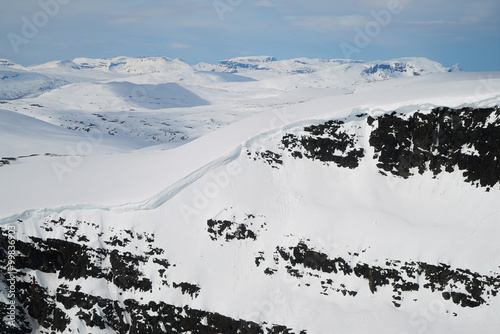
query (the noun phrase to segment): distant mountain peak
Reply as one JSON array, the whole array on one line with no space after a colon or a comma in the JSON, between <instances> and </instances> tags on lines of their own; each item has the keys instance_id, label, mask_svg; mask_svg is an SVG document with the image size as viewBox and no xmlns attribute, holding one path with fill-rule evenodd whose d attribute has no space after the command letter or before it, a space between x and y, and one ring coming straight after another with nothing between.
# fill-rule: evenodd
<instances>
[{"instance_id":1,"label":"distant mountain peak","mask_svg":"<svg viewBox=\"0 0 500 334\"><path fill-rule=\"evenodd\" d=\"M251 56L249 57L239 57L226 60L221 60L218 64L218 66L223 67L229 70L225 72L233 73L238 72L238 69L259 70L263 70L270 69L266 65L272 62L276 62L278 60L274 57L268 56Z\"/></svg>"},{"instance_id":2,"label":"distant mountain peak","mask_svg":"<svg viewBox=\"0 0 500 334\"><path fill-rule=\"evenodd\" d=\"M219 63L233 62L244 63L265 63L277 61L277 58L273 56L247 56L243 57L237 57L220 61Z\"/></svg>"},{"instance_id":3,"label":"distant mountain peak","mask_svg":"<svg viewBox=\"0 0 500 334\"><path fill-rule=\"evenodd\" d=\"M463 70L461 65L458 63L448 68L448 71L451 72L459 72Z\"/></svg>"},{"instance_id":4,"label":"distant mountain peak","mask_svg":"<svg viewBox=\"0 0 500 334\"><path fill-rule=\"evenodd\" d=\"M385 77L394 77L398 75L407 76L418 76L424 74L443 72L447 72L450 70L439 63L422 57L411 57L406 58L399 58L386 61L382 61L366 62L367 69L362 72L366 75L381 75Z\"/></svg>"},{"instance_id":5,"label":"distant mountain peak","mask_svg":"<svg viewBox=\"0 0 500 334\"><path fill-rule=\"evenodd\" d=\"M439 63L423 57L413 57L399 58L388 60L367 61L344 59L297 58L284 60L278 60L274 57L268 56L253 56L251 57L239 57L221 61L216 65L203 65L204 69L209 68L213 71L231 73L258 71L270 71L279 74L283 73L296 74L314 73L320 71L334 71L338 73L348 71L354 71L361 75L365 75L383 78L402 76L416 76L424 74L453 71Z\"/></svg>"},{"instance_id":6,"label":"distant mountain peak","mask_svg":"<svg viewBox=\"0 0 500 334\"><path fill-rule=\"evenodd\" d=\"M7 67L17 69L26 69L21 65L17 64L7 59L0 58L0 67Z\"/></svg>"},{"instance_id":7,"label":"distant mountain peak","mask_svg":"<svg viewBox=\"0 0 500 334\"><path fill-rule=\"evenodd\" d=\"M181 69L186 69L190 68L190 65L178 59L171 59L163 56L145 57L133 57L119 56L121 57L96 59L86 58L76 58L72 61L82 69L99 69L108 72L113 72L125 74L135 74L158 73Z\"/></svg>"}]
</instances>

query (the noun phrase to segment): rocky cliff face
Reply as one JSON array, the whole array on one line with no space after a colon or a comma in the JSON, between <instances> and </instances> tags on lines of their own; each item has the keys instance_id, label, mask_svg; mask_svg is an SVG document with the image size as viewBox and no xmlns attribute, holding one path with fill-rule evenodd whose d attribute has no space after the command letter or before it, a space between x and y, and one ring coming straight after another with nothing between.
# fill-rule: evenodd
<instances>
[{"instance_id":1,"label":"rocky cliff face","mask_svg":"<svg viewBox=\"0 0 500 334\"><path fill-rule=\"evenodd\" d=\"M90 220L75 220L59 217L41 221L28 233L21 228L23 220L14 224L19 232L12 238L5 227L0 230L0 287L7 297L11 279L15 278L15 326L8 323L10 304L6 298L0 299L0 333L102 333L308 333L308 328L293 330L285 323L257 323L250 317L233 318L217 312L180 304L174 300L151 300L156 293L176 293L196 302L205 288L182 271L186 263L176 263L155 234L139 229L106 228ZM488 192L498 191L500 187L500 107L480 109L463 108L459 109L437 108L429 112L416 111L408 114L389 113L376 117L360 114L347 119L320 122L280 134L273 147L247 151L247 158L272 169L285 169L287 163L304 159L333 168L356 170L365 161L371 159L381 175L405 180L427 172L437 177L444 173L460 173L464 183ZM368 263L361 257L368 249L349 249L349 256L335 256L317 248L313 240L302 238L296 242L286 236L276 235L272 245L255 253L251 271L257 271L264 278L282 275L324 296L334 295L356 300L364 286L374 298L386 299L397 309L418 301L421 294L428 294L466 309L488 307L500 291L500 275L496 272L481 272L447 263L384 257ZM261 238L273 222L256 213L247 213L241 218L224 219L219 217L211 217L202 228L193 231L221 249L242 241L260 248ZM88 282L97 286L106 286L109 291L105 296L88 288ZM8 250L11 244L15 249L14 257ZM173 267L179 271L172 276Z\"/></svg>"},{"instance_id":2,"label":"rocky cliff face","mask_svg":"<svg viewBox=\"0 0 500 334\"><path fill-rule=\"evenodd\" d=\"M372 158L376 161L381 174L389 173L395 176L406 178L429 171L436 175L446 172L451 173L457 170L463 171L464 181L482 187L488 191L497 184L500 179L500 107L480 109L465 108L459 109L437 108L428 113L417 112L407 115L394 112L376 118L362 114L355 116L360 120L355 123L344 120L334 120L321 124L304 127L303 134L298 136L292 133L285 134L277 146L276 152L269 150L265 152L252 152L256 159L264 160L276 168L283 163L280 159L285 153L297 159L305 158L333 164L345 168L356 168L362 159L369 159L365 155L365 150L358 144L360 136L355 134L355 130L365 124L370 128L369 143L376 153Z\"/></svg>"},{"instance_id":3,"label":"rocky cliff face","mask_svg":"<svg viewBox=\"0 0 500 334\"><path fill-rule=\"evenodd\" d=\"M0 259L2 280L1 284L5 287L11 274L15 274L15 327L7 321L0 322L0 333L30 333L34 330L40 333L66 333L74 331L75 324L84 324L88 332L99 331L121 333L290 333L286 326L278 325L267 325L228 317L215 312L193 309L188 306L179 307L167 302L143 302L141 298L121 298L124 292L152 294L160 289L176 289L194 299L198 297L200 286L187 282L177 282L169 280L169 268L177 264L170 263L163 249L156 246L154 235L147 233L138 233L128 230L114 231L103 231L95 224L81 221L69 222L61 218L43 223L39 227L49 234L57 236L59 231L67 231L55 238L31 236L24 236L26 241L16 239L14 244L16 251L13 270L8 270L8 250L9 244L8 231L1 228L0 241ZM82 286L71 284L80 279L87 280L104 281L116 289L116 299L105 298L82 291ZM81 231L90 228L97 232L97 241L103 247L95 247ZM130 243L141 244L146 251L132 253L125 250ZM6 320L8 316L9 303L0 301L0 316ZM155 274L147 273L145 267L149 264L148 268L154 268ZM52 277L53 281L50 285L42 277Z\"/></svg>"}]
</instances>

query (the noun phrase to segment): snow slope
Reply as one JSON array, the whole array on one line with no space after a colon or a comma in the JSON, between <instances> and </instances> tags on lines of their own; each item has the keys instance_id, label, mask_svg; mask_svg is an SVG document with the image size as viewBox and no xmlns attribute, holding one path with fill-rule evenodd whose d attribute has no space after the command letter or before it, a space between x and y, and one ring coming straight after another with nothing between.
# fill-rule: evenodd
<instances>
[{"instance_id":1,"label":"snow slope","mask_svg":"<svg viewBox=\"0 0 500 334\"><path fill-rule=\"evenodd\" d=\"M59 79L53 78L37 73L27 73L23 71L11 71L1 70L0 66L0 78L2 86L2 91L0 91L0 100L13 100L25 97L31 95L38 95L42 93L59 87L67 84L67 82Z\"/></svg>"},{"instance_id":2,"label":"snow slope","mask_svg":"<svg viewBox=\"0 0 500 334\"><path fill-rule=\"evenodd\" d=\"M82 166L64 174L64 183L55 182L58 178L51 167L52 159L36 162L36 166L21 165L16 169L33 168L46 171L47 175L35 183L29 193L34 201L15 198L7 202L5 214L18 212L34 207L47 207L62 206L79 203L115 205L150 197L214 161L232 153L241 144L262 132L279 129L287 125L313 120L325 120L333 117L340 118L360 113L376 115L395 110L409 110L428 109L435 106L459 107L464 105L489 106L498 104L498 91L476 97L476 88L482 85L484 74L474 73L452 73L431 75L414 79L401 79L374 84L355 94L322 98L287 108L272 110L235 123L175 149L164 151L147 150L112 156L89 156L82 160ZM2 182L13 186L17 181L14 170L4 170ZM83 192L73 193L69 190L75 188L79 182L95 185L90 193ZM127 174L135 183L133 188L123 183L122 179ZM498 85L498 73L490 73L492 84ZM36 195L42 189L46 189L46 197L37 199ZM168 168L169 172L158 181L157 175ZM390 89L376 89L379 85L390 85ZM6 197L9 186L3 189L2 197ZM123 169L124 164L130 166L128 170ZM141 166L147 166L147 174ZM64 157L59 160L64 165ZM20 174L30 174L27 170Z\"/></svg>"},{"instance_id":3,"label":"snow slope","mask_svg":"<svg viewBox=\"0 0 500 334\"><path fill-rule=\"evenodd\" d=\"M46 136L66 144L77 153L64 156L36 156L0 167L1 227L15 226L21 260L35 253L40 255L21 270L27 274L19 284L29 290L42 286L38 307L58 309L67 317L28 314L26 328L85 333L146 333L173 327L182 332L237 332L237 328L255 328L248 332L297 333L472 333L496 333L499 327L500 251L498 240L500 185L497 174L477 171L486 170L485 162L478 169L472 157L465 174L452 154L441 163L456 164L435 174L433 164L441 161L448 140L463 145L453 153L473 157L482 151L481 141L466 142L479 134L499 153L495 140L500 124L500 73L441 73L356 84L348 95L320 89L302 93L309 100L289 102L285 96L263 97L262 110L216 130L211 129L196 139L174 148L161 144L123 153L102 146L114 137L110 135L74 142L69 131L34 119L57 115L53 113L36 114L35 110L3 113L1 117L12 125L0 129L13 135L1 141L12 145L11 154L34 139L17 136L16 122L51 133ZM408 171L399 168L408 161L399 160L394 168L391 151L405 147L418 153L429 134L407 135L399 129L437 115L439 122L422 121L422 129L431 129L437 138L424 156L439 159L413 165ZM240 82L253 95L249 101L266 92L265 86L248 88L265 80L237 71L256 80ZM218 96L207 100L220 107L220 116L232 108L233 100ZM468 134L455 137L442 128L447 125ZM108 94L115 83L100 83L102 94ZM21 292L17 298L25 305L36 303ZM89 128L88 134L99 133L104 127ZM79 113L74 115L93 115L85 107ZM73 258L86 259L74 268ZM478 121L473 115L490 115ZM125 79L132 85L145 84ZM258 61L275 63L271 58Z\"/></svg>"},{"instance_id":4,"label":"snow slope","mask_svg":"<svg viewBox=\"0 0 500 334\"><path fill-rule=\"evenodd\" d=\"M3 157L10 157L29 156L35 152L35 154L69 154L72 152L67 150L67 146L76 148L82 142L86 140L90 142L99 142L99 145L94 147L97 152L122 152L130 149L130 144L115 141L111 138L107 138L105 143L103 136L85 136L73 131L30 117L7 110L0 110L0 142L5 143L15 143L14 145L4 144L0 149L0 155ZM117 149L121 144L121 150ZM106 142L110 141L111 145Z\"/></svg>"}]
</instances>

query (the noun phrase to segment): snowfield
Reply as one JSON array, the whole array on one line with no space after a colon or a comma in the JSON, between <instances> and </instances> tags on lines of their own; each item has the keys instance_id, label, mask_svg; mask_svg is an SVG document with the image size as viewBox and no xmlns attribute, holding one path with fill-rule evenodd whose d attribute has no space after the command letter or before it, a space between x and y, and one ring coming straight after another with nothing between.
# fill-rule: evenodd
<instances>
[{"instance_id":1,"label":"snowfield","mask_svg":"<svg viewBox=\"0 0 500 334\"><path fill-rule=\"evenodd\" d=\"M6 61L0 63L0 71L20 73L19 77L8 76L0 88L0 131L0 223L2 230L15 226L18 254L19 287L17 316L20 333L51 331L66 333L149 333L154 332L247 333L497 333L500 326L500 242L500 169L500 72L452 73L438 63L415 57L382 62L306 59L280 61L270 57L249 57L193 66L166 58L120 58L110 59L77 59L24 68ZM7 305L7 271L2 270L0 305ZM65 85L41 86L39 78L50 78ZM53 310L39 315L33 307ZM36 289L38 298L29 297Z\"/></svg>"}]
</instances>

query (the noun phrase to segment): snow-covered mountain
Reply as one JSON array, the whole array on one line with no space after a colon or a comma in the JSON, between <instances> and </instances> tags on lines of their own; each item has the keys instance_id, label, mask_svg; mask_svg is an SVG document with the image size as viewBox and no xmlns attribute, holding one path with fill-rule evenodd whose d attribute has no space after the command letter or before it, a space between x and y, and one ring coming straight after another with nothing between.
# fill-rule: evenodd
<instances>
[{"instance_id":1,"label":"snow-covered mountain","mask_svg":"<svg viewBox=\"0 0 500 334\"><path fill-rule=\"evenodd\" d=\"M497 333L500 323L500 247L498 242L500 215L500 73L451 73L437 63L417 58L371 63L331 60L279 61L268 57L234 59L214 65L200 64L189 68L139 74L142 62L110 66L118 61L87 61L49 65L23 71L63 79L76 78L68 84L36 96L1 101L0 121L0 200L0 273L0 331L7 333L389 333Z\"/></svg>"},{"instance_id":2,"label":"snow-covered mountain","mask_svg":"<svg viewBox=\"0 0 500 334\"><path fill-rule=\"evenodd\" d=\"M18 71L0 70L0 83L2 84L0 94L0 100L13 100L32 95L38 95L44 92L53 90L69 83L67 81L37 73L22 71Z\"/></svg>"},{"instance_id":3,"label":"snow-covered mountain","mask_svg":"<svg viewBox=\"0 0 500 334\"><path fill-rule=\"evenodd\" d=\"M197 68L208 69L215 71L234 73L243 73L251 71L271 71L275 73L298 74L305 74L332 69L348 71L359 70L361 69L361 73L368 75L373 74L390 77L405 76L411 76L449 71L455 71L455 68L445 68L440 64L425 58L403 58L386 61L379 61L371 62L341 59L314 59L302 58L278 61L275 57L262 56L260 57L241 57L220 61L217 65L203 64L198 64Z\"/></svg>"},{"instance_id":4,"label":"snow-covered mountain","mask_svg":"<svg viewBox=\"0 0 500 334\"><path fill-rule=\"evenodd\" d=\"M135 142L131 148L145 147L153 144L168 143L175 145L197 138L211 131L253 114L321 97L351 93L364 84L385 79L445 72L450 70L435 62L422 58L405 58L388 61L370 62L343 60L309 59L304 58L279 61L272 57L249 57L226 60L214 65L203 63L191 66L184 62L163 57L137 58L119 57L111 59L96 59L80 58L27 67L20 66L6 60L0 62L1 87L0 94L2 108L59 126L88 133L102 133L107 138L113 136L121 141ZM63 154L63 151L42 152L34 150L22 154L39 154L44 153ZM159 112L170 114L167 122Z\"/></svg>"},{"instance_id":5,"label":"snow-covered mountain","mask_svg":"<svg viewBox=\"0 0 500 334\"><path fill-rule=\"evenodd\" d=\"M115 57L117 58L105 59L77 58L71 61L68 60L49 62L50 63L29 67L33 70L70 68L76 70L99 70L107 72L126 74L148 74L182 70L186 71L190 71L191 69L190 65L178 59L173 60L165 57L140 57L136 58L132 57Z\"/></svg>"}]
</instances>

